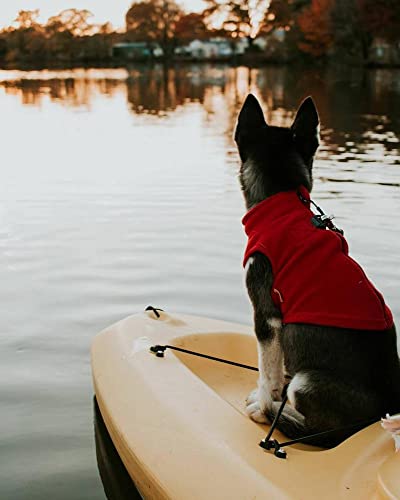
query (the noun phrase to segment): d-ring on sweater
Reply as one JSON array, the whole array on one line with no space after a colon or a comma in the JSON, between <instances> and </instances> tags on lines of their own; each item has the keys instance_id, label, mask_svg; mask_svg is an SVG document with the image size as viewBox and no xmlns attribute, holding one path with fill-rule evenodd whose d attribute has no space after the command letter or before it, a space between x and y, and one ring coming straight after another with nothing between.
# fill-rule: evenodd
<instances>
[{"instance_id":1,"label":"d-ring on sweater","mask_svg":"<svg viewBox=\"0 0 400 500\"><path fill-rule=\"evenodd\" d=\"M245 265L250 256L256 252L264 254L270 261L274 278L271 293L274 303L281 312L283 323L301 323L369 330L385 330L393 326L393 317L381 294L369 280L360 265L348 255L348 245L343 235L328 229L319 229L312 224L311 220L314 215L310 208L310 195L303 186L296 191L282 192L272 196L253 207L242 220L248 239L243 265Z\"/></svg>"}]
</instances>

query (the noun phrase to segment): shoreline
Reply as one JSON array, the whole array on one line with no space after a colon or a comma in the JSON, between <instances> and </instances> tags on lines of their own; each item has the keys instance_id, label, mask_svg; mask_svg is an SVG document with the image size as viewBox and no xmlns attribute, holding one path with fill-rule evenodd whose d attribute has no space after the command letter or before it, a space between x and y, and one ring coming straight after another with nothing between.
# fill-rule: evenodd
<instances>
[{"instance_id":1,"label":"shoreline","mask_svg":"<svg viewBox=\"0 0 400 500\"><path fill-rule=\"evenodd\" d=\"M285 61L262 57L248 57L238 56L234 58L210 58L206 59L190 58L176 58L172 59L158 58L112 59L79 60L69 61L63 61L49 60L41 62L35 61L18 61L10 62L0 61L0 70L5 71L19 70L24 71L53 70L58 70L84 68L102 68L113 69L128 68L133 65L150 66L163 65L167 67L180 66L195 64L201 65L210 64L221 64L234 67L240 66L259 67L293 66L306 68L315 67L323 68L337 66L360 69L400 69L400 64L379 64L375 63L355 64L351 64L338 60L319 61L315 62L300 60L289 60Z\"/></svg>"}]
</instances>

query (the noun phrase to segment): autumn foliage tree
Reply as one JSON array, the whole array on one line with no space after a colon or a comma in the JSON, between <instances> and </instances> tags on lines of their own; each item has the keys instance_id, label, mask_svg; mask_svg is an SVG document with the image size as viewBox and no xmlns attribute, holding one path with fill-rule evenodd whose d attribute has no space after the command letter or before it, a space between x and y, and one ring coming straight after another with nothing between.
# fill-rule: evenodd
<instances>
[{"instance_id":1,"label":"autumn foliage tree","mask_svg":"<svg viewBox=\"0 0 400 500\"><path fill-rule=\"evenodd\" d=\"M340 59L357 60L360 64L369 62L371 44L377 39L393 44L393 46L400 41L400 2L397 0L336 0L333 9L332 16L334 39L334 45L335 55Z\"/></svg>"},{"instance_id":2,"label":"autumn foliage tree","mask_svg":"<svg viewBox=\"0 0 400 500\"><path fill-rule=\"evenodd\" d=\"M46 30L49 32L69 32L74 37L78 37L87 36L93 33L94 27L89 20L93 15L90 11L86 10L72 9L65 9L57 15L50 17L46 25Z\"/></svg>"},{"instance_id":3,"label":"autumn foliage tree","mask_svg":"<svg viewBox=\"0 0 400 500\"><path fill-rule=\"evenodd\" d=\"M400 0L312 0L309 5L303 6L297 16L296 21L300 34L298 45L302 51L316 57L320 57L331 54L340 59L345 59L365 63L369 60L371 44L376 38L391 43L400 42Z\"/></svg>"},{"instance_id":4,"label":"autumn foliage tree","mask_svg":"<svg viewBox=\"0 0 400 500\"><path fill-rule=\"evenodd\" d=\"M154 3L147 1L134 3L128 11L126 15L126 30L131 40L138 41L154 42L158 40L159 31L156 23L154 23L155 10Z\"/></svg>"},{"instance_id":5,"label":"autumn foliage tree","mask_svg":"<svg viewBox=\"0 0 400 500\"><path fill-rule=\"evenodd\" d=\"M312 0L271 0L268 9L265 14L265 18L263 24L263 31L270 31L277 28L283 28L290 31L298 29L298 17L304 9L310 6Z\"/></svg>"},{"instance_id":6,"label":"autumn foliage tree","mask_svg":"<svg viewBox=\"0 0 400 500\"><path fill-rule=\"evenodd\" d=\"M312 0L271 0L265 18L262 28L262 33L269 33L277 29L285 30L285 46L290 53L295 55L302 52L301 45L304 40L304 36L299 25L299 17L301 17L304 10L309 8Z\"/></svg>"},{"instance_id":7,"label":"autumn foliage tree","mask_svg":"<svg viewBox=\"0 0 400 500\"><path fill-rule=\"evenodd\" d=\"M172 54L177 42L175 33L177 24L184 14L182 10L174 0L146 0L141 2L133 4L126 14L126 27L129 37L134 40L157 43L163 50L165 56L170 57Z\"/></svg>"},{"instance_id":8,"label":"autumn foliage tree","mask_svg":"<svg viewBox=\"0 0 400 500\"><path fill-rule=\"evenodd\" d=\"M286 38L291 44L292 53L296 50L319 59L331 54L339 59L357 60L367 60L370 46L374 37L380 32L385 39L385 31L390 24L389 19L400 19L400 15L391 17L388 13L380 12L381 7L383 12L385 6L391 14L395 14L396 6L400 4L397 0L271 0L267 15L272 17L270 24L266 23L268 30L278 27L286 29ZM398 26L392 31L400 33L400 27Z\"/></svg>"},{"instance_id":9,"label":"autumn foliage tree","mask_svg":"<svg viewBox=\"0 0 400 500\"><path fill-rule=\"evenodd\" d=\"M195 39L204 39L210 36L210 32L209 32L205 23L204 17L204 13L191 13L182 15L176 23L175 34L179 44L184 44L189 42Z\"/></svg>"},{"instance_id":10,"label":"autumn foliage tree","mask_svg":"<svg viewBox=\"0 0 400 500\"><path fill-rule=\"evenodd\" d=\"M304 52L313 56L320 57L328 54L333 45L334 37L332 19L332 10L334 6L334 0L312 0L310 5L303 8L299 14L297 20L299 28L302 34L302 38L299 42L299 48Z\"/></svg>"},{"instance_id":11,"label":"autumn foliage tree","mask_svg":"<svg viewBox=\"0 0 400 500\"><path fill-rule=\"evenodd\" d=\"M265 14L267 10L269 2L268 0L206 0L207 8L205 12L210 23L218 23L219 19L225 36L234 40L246 37L250 45L261 30L265 19Z\"/></svg>"},{"instance_id":12,"label":"autumn foliage tree","mask_svg":"<svg viewBox=\"0 0 400 500\"><path fill-rule=\"evenodd\" d=\"M116 35L109 24L97 25L90 22L91 12L87 10L67 9L50 18L43 24L39 22L39 10L23 10L19 12L12 26L7 27L0 31L1 56L5 62L11 64L15 62L32 63L36 65L47 64L53 62L70 62L97 59L105 60L110 57L112 44L115 43Z\"/></svg>"},{"instance_id":13,"label":"autumn foliage tree","mask_svg":"<svg viewBox=\"0 0 400 500\"><path fill-rule=\"evenodd\" d=\"M360 6L357 0L336 0L333 8L331 17L333 26L333 34L334 38L333 49L334 55L338 60L353 61L365 61L368 59L369 49L373 39L372 34L367 31L360 18L361 12Z\"/></svg>"},{"instance_id":14,"label":"autumn foliage tree","mask_svg":"<svg viewBox=\"0 0 400 500\"><path fill-rule=\"evenodd\" d=\"M17 16L14 22L17 25L18 29L24 29L37 28L39 25L38 20L40 12L38 8L34 10L23 10L19 11Z\"/></svg>"},{"instance_id":15,"label":"autumn foliage tree","mask_svg":"<svg viewBox=\"0 0 400 500\"><path fill-rule=\"evenodd\" d=\"M373 36L379 37L390 42L396 42L400 40L400 0L357 0L357 6L360 12L359 19L361 23L365 28Z\"/></svg>"}]
</instances>

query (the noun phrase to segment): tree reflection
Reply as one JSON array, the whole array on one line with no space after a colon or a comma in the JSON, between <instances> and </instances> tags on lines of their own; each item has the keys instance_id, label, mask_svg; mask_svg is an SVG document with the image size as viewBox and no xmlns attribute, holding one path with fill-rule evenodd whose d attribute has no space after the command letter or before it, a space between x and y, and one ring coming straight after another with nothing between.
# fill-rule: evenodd
<instances>
[{"instance_id":1,"label":"tree reflection","mask_svg":"<svg viewBox=\"0 0 400 500\"><path fill-rule=\"evenodd\" d=\"M114 96L118 94L125 96L130 111L136 115L153 115L161 118L169 115L179 109L197 103L203 107L205 124L231 140L238 112L248 92L255 92L262 102L268 123L280 126L289 126L300 102L306 95L312 95L317 103L321 118L324 143L321 154L328 154L353 143L352 151L363 151L371 141L371 137L379 138L387 150L393 152L399 149L397 117L394 110L398 109L400 104L400 93L396 84L400 70L372 70L354 69L345 73L327 68L316 71L283 67L253 68L206 64L178 65L172 67L161 65L136 65L127 69L52 71L4 73L0 77L0 86L7 94L19 96L23 104L39 106L46 100L70 107L90 107L95 99L100 95Z\"/></svg>"},{"instance_id":2,"label":"tree reflection","mask_svg":"<svg viewBox=\"0 0 400 500\"><path fill-rule=\"evenodd\" d=\"M53 102L58 102L69 107L90 107L91 101L99 94L104 94L110 96L114 95L118 91L123 92L126 83L122 80L105 77L100 79L89 76L77 76L73 70L70 75L69 73L62 77L57 77L57 72L37 72L38 78L17 78L0 81L0 86L4 88L6 93L20 97L22 104L29 105L40 106L46 98ZM46 78L40 78L41 74ZM52 74L56 75L53 79Z\"/></svg>"}]
</instances>

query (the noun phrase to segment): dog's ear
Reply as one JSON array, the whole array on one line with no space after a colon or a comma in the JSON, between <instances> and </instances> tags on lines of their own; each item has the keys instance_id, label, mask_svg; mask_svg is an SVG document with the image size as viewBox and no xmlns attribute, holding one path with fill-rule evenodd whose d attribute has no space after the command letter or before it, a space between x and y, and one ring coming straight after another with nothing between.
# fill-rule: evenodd
<instances>
[{"instance_id":1,"label":"dog's ear","mask_svg":"<svg viewBox=\"0 0 400 500\"><path fill-rule=\"evenodd\" d=\"M294 121L291 127L296 145L301 153L305 155L305 159L311 158L315 153L319 145L319 118L317 110L313 100L311 97L307 97L301 104L298 110Z\"/></svg>"},{"instance_id":2,"label":"dog's ear","mask_svg":"<svg viewBox=\"0 0 400 500\"><path fill-rule=\"evenodd\" d=\"M262 109L258 101L254 95L249 94L246 99L239 114L238 121L235 133L235 139L237 143L241 136L249 136L261 128L268 126L265 120Z\"/></svg>"}]
</instances>

